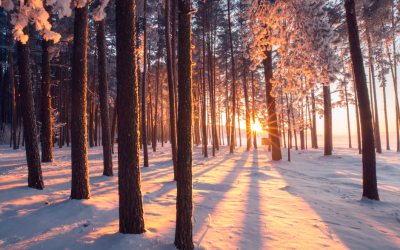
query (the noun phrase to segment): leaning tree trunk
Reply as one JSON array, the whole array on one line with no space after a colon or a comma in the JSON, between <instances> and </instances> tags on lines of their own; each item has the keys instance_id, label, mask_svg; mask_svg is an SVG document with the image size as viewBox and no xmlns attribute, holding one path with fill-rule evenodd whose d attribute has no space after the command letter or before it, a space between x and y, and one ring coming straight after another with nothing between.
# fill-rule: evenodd
<instances>
[{"instance_id":1,"label":"leaning tree trunk","mask_svg":"<svg viewBox=\"0 0 400 250\"><path fill-rule=\"evenodd\" d=\"M172 156L173 163L174 169L174 181L177 177L177 173L176 168L177 168L176 161L177 157L176 153L176 141L177 137L176 133L175 106L175 102L174 79L174 75L172 64L171 46L170 29L170 18L169 20L170 12L170 0L165 0L165 18L166 22L165 31L166 36L167 64L167 73L168 83L170 110L170 132Z\"/></svg>"},{"instance_id":2,"label":"leaning tree trunk","mask_svg":"<svg viewBox=\"0 0 400 250\"><path fill-rule=\"evenodd\" d=\"M194 249L193 236L193 226L192 215L193 211L192 188L192 80L191 38L191 17L190 13L191 9L191 0L179 0L178 5L179 20L178 25L179 30L178 35L178 84L179 96L178 125L177 130L179 134L178 140L177 169L178 176L177 180L176 225L175 239L174 243L178 249L190 250Z\"/></svg>"},{"instance_id":3,"label":"leaning tree trunk","mask_svg":"<svg viewBox=\"0 0 400 250\"><path fill-rule=\"evenodd\" d=\"M102 133L103 155L103 165L104 163L103 175L108 176L113 176L113 172L112 153L112 147L110 131L109 109L108 106L108 95L107 72L106 44L105 27L105 18L99 22L97 37L98 57L98 68L99 90L100 112L102 124Z\"/></svg>"},{"instance_id":4,"label":"leaning tree trunk","mask_svg":"<svg viewBox=\"0 0 400 250\"><path fill-rule=\"evenodd\" d=\"M324 112L324 155L332 155L332 124L331 101L330 86L323 86Z\"/></svg>"},{"instance_id":5,"label":"leaning tree trunk","mask_svg":"<svg viewBox=\"0 0 400 250\"><path fill-rule=\"evenodd\" d=\"M358 27L356 17L355 0L345 0L346 19L347 21L350 50L351 57L354 69L354 73L360 111L362 138L362 143L363 183L363 192L362 196L372 199L379 200L377 185L376 170L376 158L374 146L374 137L372 121L372 117L368 95L368 92L362 54L360 45Z\"/></svg>"},{"instance_id":6,"label":"leaning tree trunk","mask_svg":"<svg viewBox=\"0 0 400 250\"><path fill-rule=\"evenodd\" d=\"M138 84L136 71L135 20L135 0L118 0L116 3L116 39L117 61L117 94L118 130L118 167L119 171L118 175L119 207L119 229L121 233L140 234L146 232L145 227L143 205L141 188L139 146L139 114L138 91Z\"/></svg>"},{"instance_id":7,"label":"leaning tree trunk","mask_svg":"<svg viewBox=\"0 0 400 250\"><path fill-rule=\"evenodd\" d=\"M88 4L84 7L75 9L74 34L72 69L71 96L71 156L72 170L71 193L71 199L90 199L89 174L87 155L87 121L86 117L87 113L87 50L88 28Z\"/></svg>"},{"instance_id":8,"label":"leaning tree trunk","mask_svg":"<svg viewBox=\"0 0 400 250\"><path fill-rule=\"evenodd\" d=\"M272 88L272 84L271 80L273 76L272 54L272 50L265 50L265 54L267 58L263 60L266 85L266 92L268 112L269 129L270 137L270 141L272 144L272 160L277 161L281 160L282 158L278 126L276 112L275 97L271 95Z\"/></svg>"},{"instance_id":9,"label":"leaning tree trunk","mask_svg":"<svg viewBox=\"0 0 400 250\"><path fill-rule=\"evenodd\" d=\"M24 130L24 134L26 141L26 153L28 168L28 187L35 188L41 190L44 188L40 158L39 147L35 115L35 106L31 81L29 53L30 55L29 44L23 44L18 41L18 65L20 76L20 88L21 108L23 116ZM23 29L25 34L29 34L29 25Z\"/></svg>"}]
</instances>

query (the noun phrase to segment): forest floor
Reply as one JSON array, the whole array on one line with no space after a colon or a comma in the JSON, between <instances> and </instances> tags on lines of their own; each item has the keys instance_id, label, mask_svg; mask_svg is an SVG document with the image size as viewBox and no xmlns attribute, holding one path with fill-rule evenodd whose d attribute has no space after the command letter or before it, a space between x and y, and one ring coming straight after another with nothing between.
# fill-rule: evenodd
<instances>
[{"instance_id":1,"label":"forest floor","mask_svg":"<svg viewBox=\"0 0 400 250\"><path fill-rule=\"evenodd\" d=\"M223 145L215 157L203 158L200 147L194 146L193 164L194 240L196 249L386 249L400 249L400 155L390 150L377 156L377 172L380 201L361 200L362 190L361 158L357 149L335 148L333 156L323 157L323 149L297 151L291 150L292 162L287 162L287 149L283 150L284 161L272 162L265 147L247 152L245 147L238 147L233 154L229 154L229 148ZM126 235L118 233L118 175L117 154L113 155L115 177L102 176L102 147L89 148L90 185L92 198L88 200L69 200L71 173L69 148L54 148L54 162L42 164L45 187L43 191L28 188L25 151L13 150L3 144L0 148L0 249L136 249L156 249L161 250L174 249L176 184L173 180L173 171L169 145L162 148L159 144L156 152L149 151L149 168L141 168L142 191L147 232L141 235Z\"/></svg>"}]
</instances>

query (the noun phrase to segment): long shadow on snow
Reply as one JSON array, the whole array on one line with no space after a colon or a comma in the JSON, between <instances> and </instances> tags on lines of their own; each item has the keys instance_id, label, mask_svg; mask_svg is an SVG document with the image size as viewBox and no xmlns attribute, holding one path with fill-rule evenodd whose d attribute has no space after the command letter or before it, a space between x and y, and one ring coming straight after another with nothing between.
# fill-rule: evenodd
<instances>
[{"instance_id":1,"label":"long shadow on snow","mask_svg":"<svg viewBox=\"0 0 400 250\"><path fill-rule=\"evenodd\" d=\"M242 172L247 159L249 156L249 152L243 152L240 160L236 160L236 164L232 169L229 174L227 174L221 182L230 187L224 189L223 191L212 191L215 192L219 192L220 196L216 199L211 200L205 198L201 204L194 204L194 217L199 218L195 220L202 223L194 223L194 234L201 229L203 225L207 215L206 214L212 214L220 202L225 198L227 194L233 188L233 185L240 174ZM203 217L203 218L198 214L196 214L196 208L205 208L208 210ZM200 246L202 240L205 236L204 232L197 242L196 241L197 246ZM209 231L207 227L206 232ZM229 155L225 156L229 158Z\"/></svg>"},{"instance_id":2,"label":"long shadow on snow","mask_svg":"<svg viewBox=\"0 0 400 250\"><path fill-rule=\"evenodd\" d=\"M371 249L372 246L368 244L368 241L363 240L364 237L379 238L381 242L383 239L381 230L377 229L373 229L377 234L365 236L366 232L363 232L362 229L357 227L357 225L350 225L346 220L347 217L355 219L360 223L365 220L365 214L361 214L356 210L351 210L345 207L345 215L335 212L332 208L322 207L313 201L309 201L305 192L311 191L306 189L304 190L299 190L296 194L302 198L312 209L329 227L349 249ZM350 182L339 182L330 178L326 178L304 174L285 167L281 167L276 164L275 166L283 179L289 184L293 183L294 178L303 180L304 181L312 181L312 183L320 183L332 185L335 185L342 188L342 192L347 188L359 189L360 198L361 198L362 190L362 185ZM383 201L376 202L360 200L346 200L348 202L362 206L366 206L372 209L378 208ZM331 199L333 204L335 199L339 201L338 204L343 201L341 197L335 193L328 193L336 196L327 197L323 196L320 198ZM398 245L393 242L386 241L386 249L398 249ZM355 238L345 232L348 230L357 230L360 237ZM376 220L372 217L367 218L384 227L388 226L382 220L381 222ZM331 160L332 156L325 157L321 156L311 160L320 160L324 158ZM325 166L326 169L332 171L332 174L327 174L334 176L335 168L326 168L329 166ZM296 160L297 153L292 155L293 162L288 164L293 164ZM356 155L348 155L348 157L357 158L362 156ZM338 164L341 164L339 161L344 160L337 157ZM332 222L332 218L336 218L336 220ZM393 231L397 231L394 229L387 229ZM374 228L369 225L369 229ZM270 159L271 155L267 154ZM346 164L346 161L341 163ZM327 235L331 240L333 239ZM395 221L393 224L397 224Z\"/></svg>"}]
</instances>

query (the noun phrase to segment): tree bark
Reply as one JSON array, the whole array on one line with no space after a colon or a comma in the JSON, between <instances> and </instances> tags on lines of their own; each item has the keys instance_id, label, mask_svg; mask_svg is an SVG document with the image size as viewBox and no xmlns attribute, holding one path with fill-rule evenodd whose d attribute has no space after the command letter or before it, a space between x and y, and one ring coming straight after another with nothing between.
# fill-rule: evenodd
<instances>
[{"instance_id":1,"label":"tree bark","mask_svg":"<svg viewBox=\"0 0 400 250\"><path fill-rule=\"evenodd\" d=\"M29 53L30 55L29 44L23 44L18 41L18 65L20 77L20 87L21 109L23 114L24 132L26 140L26 154L28 169L28 187L42 190L44 187L40 158L39 147L35 115L35 106L31 81L30 66ZM25 34L29 34L29 25L23 29Z\"/></svg>"},{"instance_id":2,"label":"tree bark","mask_svg":"<svg viewBox=\"0 0 400 250\"><path fill-rule=\"evenodd\" d=\"M312 100L312 135L312 147L316 149L318 148L317 128L316 125L316 112L315 99L315 95L314 90L313 88L311 92Z\"/></svg>"},{"instance_id":3,"label":"tree bark","mask_svg":"<svg viewBox=\"0 0 400 250\"><path fill-rule=\"evenodd\" d=\"M193 226L192 215L193 211L192 188L192 69L191 46L191 17L190 13L191 9L191 0L179 0L178 5L178 30L178 82L179 98L178 125L177 130L179 134L178 140L177 169L178 176L177 181L176 226L175 239L174 243L178 249L190 250L194 249L193 236Z\"/></svg>"},{"instance_id":4,"label":"tree bark","mask_svg":"<svg viewBox=\"0 0 400 250\"><path fill-rule=\"evenodd\" d=\"M117 61L117 94L118 130L118 163L119 217L119 229L121 233L128 234L140 234L145 232L145 227L141 185L139 155L139 125L138 83L136 71L135 6L135 0L116 0L116 39Z\"/></svg>"},{"instance_id":5,"label":"tree bark","mask_svg":"<svg viewBox=\"0 0 400 250\"><path fill-rule=\"evenodd\" d=\"M147 87L146 83L147 73L147 0L144 0L144 21L143 19L144 34L143 47L144 51L143 58L143 67L142 88L142 132L143 152L144 164L143 162L144 167L149 167L148 160L147 134L147 130L146 125L147 127L146 114L146 108L147 100L146 102L147 92Z\"/></svg>"},{"instance_id":6,"label":"tree bark","mask_svg":"<svg viewBox=\"0 0 400 250\"><path fill-rule=\"evenodd\" d=\"M100 112L102 124L103 154L103 175L108 176L113 176L113 168L112 157L112 147L110 131L109 111L108 102L108 94L107 71L106 44L105 23L105 18L98 23L97 41L98 53L98 68L99 90Z\"/></svg>"},{"instance_id":7,"label":"tree bark","mask_svg":"<svg viewBox=\"0 0 400 250\"><path fill-rule=\"evenodd\" d=\"M374 127L375 131L375 136L376 152L381 153L382 153L381 141L380 136L379 121L377 105L376 88L375 80L374 65L370 37L368 28L368 24L367 23L366 28L367 40L370 70L372 81L372 85L373 99L370 99L373 101L374 109L375 123Z\"/></svg>"},{"instance_id":8,"label":"tree bark","mask_svg":"<svg viewBox=\"0 0 400 250\"><path fill-rule=\"evenodd\" d=\"M348 34L351 58L353 63L356 86L360 111L362 138L362 143L363 183L363 192L362 196L370 199L379 200L377 185L376 170L376 157L374 147L374 138L371 113L366 80L361 49L360 45L358 27L356 17L355 0L345 0L346 20L347 20Z\"/></svg>"},{"instance_id":9,"label":"tree bark","mask_svg":"<svg viewBox=\"0 0 400 250\"><path fill-rule=\"evenodd\" d=\"M88 4L84 8L75 8L74 35L72 69L71 96L71 154L72 170L71 193L71 199L90 199L89 172L87 158L87 122L86 118L87 102L87 50L88 28Z\"/></svg>"},{"instance_id":10,"label":"tree bark","mask_svg":"<svg viewBox=\"0 0 400 250\"><path fill-rule=\"evenodd\" d=\"M273 76L272 54L272 50L268 50L264 51L267 58L263 60L266 85L266 94L268 111L268 115L270 140L272 144L272 160L277 161L281 160L282 158L280 142L278 126L277 120L275 100L275 97L271 95L272 88L272 84L271 80Z\"/></svg>"},{"instance_id":11,"label":"tree bark","mask_svg":"<svg viewBox=\"0 0 400 250\"><path fill-rule=\"evenodd\" d=\"M252 70L252 116L253 124L255 124L255 103L254 94L255 90L254 83L254 73ZM257 149L257 137L255 129L253 132L253 143L255 148Z\"/></svg>"},{"instance_id":12,"label":"tree bark","mask_svg":"<svg viewBox=\"0 0 400 250\"><path fill-rule=\"evenodd\" d=\"M330 86L323 86L324 107L324 155L332 155L332 120L331 105L331 101Z\"/></svg>"},{"instance_id":13,"label":"tree bark","mask_svg":"<svg viewBox=\"0 0 400 250\"><path fill-rule=\"evenodd\" d=\"M231 57L232 69L232 118L232 127L231 138L230 153L233 153L234 147L236 143L235 142L235 136L234 138L235 130L235 126L236 106L236 91L235 72L234 54L233 47L232 34L231 30L230 9L230 0L228 0L228 23L230 42Z\"/></svg>"},{"instance_id":14,"label":"tree bark","mask_svg":"<svg viewBox=\"0 0 400 250\"><path fill-rule=\"evenodd\" d=\"M52 153L52 140L53 142L52 134L51 103L51 80L50 75L51 71L50 66L50 56L48 50L50 46L50 41L43 39L42 42L42 74L41 95L42 93L41 102L42 117L41 138L42 162L50 162L53 160Z\"/></svg>"},{"instance_id":15,"label":"tree bark","mask_svg":"<svg viewBox=\"0 0 400 250\"><path fill-rule=\"evenodd\" d=\"M347 116L348 130L349 144L349 148L352 148L351 139L350 121L349 114L348 96L347 93L347 87L345 84L345 94L346 104Z\"/></svg>"},{"instance_id":16,"label":"tree bark","mask_svg":"<svg viewBox=\"0 0 400 250\"><path fill-rule=\"evenodd\" d=\"M167 61L167 68L168 88L169 92L170 114L170 129L172 157L174 169L174 181L177 177L177 163L176 161L177 157L176 153L177 148L176 141L177 137L176 132L175 107L175 102L174 79L174 74L172 64L171 46L170 23L170 18L169 20L170 12L170 0L165 0L165 18L166 24L165 29L166 39Z\"/></svg>"}]
</instances>

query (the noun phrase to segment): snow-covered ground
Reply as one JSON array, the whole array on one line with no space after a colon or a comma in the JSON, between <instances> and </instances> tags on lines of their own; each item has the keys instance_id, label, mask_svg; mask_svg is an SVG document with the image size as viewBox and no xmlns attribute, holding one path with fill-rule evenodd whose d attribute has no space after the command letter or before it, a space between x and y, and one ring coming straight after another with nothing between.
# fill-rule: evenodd
<instances>
[{"instance_id":1,"label":"snow-covered ground","mask_svg":"<svg viewBox=\"0 0 400 250\"><path fill-rule=\"evenodd\" d=\"M287 149L283 150L284 161L271 163L269 153L264 146L247 152L245 147L237 148L235 154L230 154L227 146L222 146L215 157L203 158L200 147L194 147L193 182L194 216L194 241L197 249L395 249L400 249L400 155L390 150L377 156L377 166L380 202L361 199L361 158L356 149L336 148L333 156L323 157L323 150L291 151L292 162L287 162ZM159 144L156 152L149 152L150 168L141 168L145 219L147 233L140 235L125 235L118 233L118 176L117 154L113 155L116 177L102 177L102 147L89 148L90 185L92 200L70 200L70 148L54 149L54 162L42 164L45 190L39 191L27 187L27 173L25 151L13 150L6 146L0 146L0 249L159 249L174 249L176 184L172 181L173 172L169 145L163 148Z\"/></svg>"}]
</instances>

